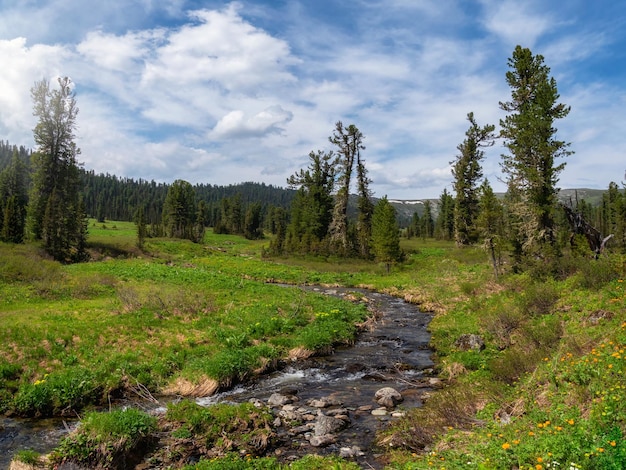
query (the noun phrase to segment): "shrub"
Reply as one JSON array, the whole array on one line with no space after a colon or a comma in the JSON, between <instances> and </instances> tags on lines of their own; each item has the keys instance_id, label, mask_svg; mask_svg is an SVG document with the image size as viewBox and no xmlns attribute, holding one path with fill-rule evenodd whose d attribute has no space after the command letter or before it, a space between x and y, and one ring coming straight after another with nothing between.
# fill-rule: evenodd
<instances>
[{"instance_id":1,"label":"shrub","mask_svg":"<svg viewBox=\"0 0 626 470\"><path fill-rule=\"evenodd\" d=\"M556 303L559 299L559 293L552 283L546 282L541 283L533 283L529 285L519 299L519 306L522 311L531 315L544 315L550 313Z\"/></svg>"},{"instance_id":2,"label":"shrub","mask_svg":"<svg viewBox=\"0 0 626 470\"><path fill-rule=\"evenodd\" d=\"M619 278L619 271L616 266L614 266L609 258L601 258L596 260L588 260L580 265L580 274L578 278L580 287L592 290L600 290L602 287Z\"/></svg>"}]
</instances>

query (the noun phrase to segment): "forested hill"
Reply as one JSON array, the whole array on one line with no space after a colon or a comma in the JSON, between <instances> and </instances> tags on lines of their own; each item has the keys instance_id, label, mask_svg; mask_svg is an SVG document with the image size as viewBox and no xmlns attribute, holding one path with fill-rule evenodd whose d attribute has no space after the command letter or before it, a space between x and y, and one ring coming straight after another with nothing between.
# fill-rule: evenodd
<instances>
[{"instance_id":1,"label":"forested hill","mask_svg":"<svg viewBox=\"0 0 626 470\"><path fill-rule=\"evenodd\" d=\"M97 174L93 171L81 170L84 185L83 196L86 213L93 217L109 220L132 221L138 208L142 206L148 223L159 223L163 206L170 184L166 183L123 177L107 174ZM237 202L244 208L253 203L260 203L264 209L271 206L288 209L295 194L294 190L274 186L263 183L246 182L239 184L232 184L225 186L206 184L196 184L194 189L197 200L205 201L207 205L209 223L220 212L222 201L227 198L238 198ZM32 151L22 146L11 145L8 141L0 140L0 171L9 166L14 154L29 167Z\"/></svg>"},{"instance_id":2,"label":"forested hill","mask_svg":"<svg viewBox=\"0 0 626 470\"><path fill-rule=\"evenodd\" d=\"M143 207L148 223L159 223L163 206L170 184L140 179L136 180L107 174L96 174L92 171L84 172L85 189L83 194L87 213L100 219L132 221L138 207ZM265 207L272 206L285 208L289 207L296 191L269 185L264 183L246 182L239 184L224 186L205 184L198 184L193 187L197 199L207 202L209 222L221 209L222 201L226 198L239 198L243 208L256 201Z\"/></svg>"}]
</instances>

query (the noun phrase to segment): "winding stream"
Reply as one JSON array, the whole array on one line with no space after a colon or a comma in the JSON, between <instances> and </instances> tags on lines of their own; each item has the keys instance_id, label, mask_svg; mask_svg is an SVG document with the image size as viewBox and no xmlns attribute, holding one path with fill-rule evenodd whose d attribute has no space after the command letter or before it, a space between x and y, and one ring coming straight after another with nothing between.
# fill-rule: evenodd
<instances>
[{"instance_id":1,"label":"winding stream","mask_svg":"<svg viewBox=\"0 0 626 470\"><path fill-rule=\"evenodd\" d=\"M297 404L316 399L331 397L350 413L350 426L337 434L337 441L322 447L312 447L304 436L283 433L278 437L282 444L275 452L281 459L295 458L308 453L329 454L340 454L342 448L361 449L354 457L364 468L382 468L381 464L377 462L372 445L377 430L393 417L391 413L384 414L374 399L376 391L384 387L391 387L402 393L403 401L396 407L395 412L421 405L421 396L430 386L428 374L433 364L429 347L430 336L426 328L432 315L419 311L417 307L391 296L358 289L308 287L307 289L330 295L345 296L356 292L366 297L368 302L378 312L377 319L371 327L361 332L353 346L337 348L330 356L315 357L287 365L280 370L228 391L197 400L199 404L206 405L221 402L239 402L256 399L266 402L274 393L288 393L296 397ZM33 449L40 452L47 452L56 446L69 427L60 420L15 420L4 418L0 420L0 468L7 468L13 454L21 449Z\"/></svg>"}]
</instances>

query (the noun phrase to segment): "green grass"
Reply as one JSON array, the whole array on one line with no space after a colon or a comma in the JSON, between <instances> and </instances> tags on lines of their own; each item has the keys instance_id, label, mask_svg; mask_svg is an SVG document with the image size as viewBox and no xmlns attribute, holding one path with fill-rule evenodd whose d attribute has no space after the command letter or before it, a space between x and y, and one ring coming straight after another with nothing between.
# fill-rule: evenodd
<instances>
[{"instance_id":1,"label":"green grass","mask_svg":"<svg viewBox=\"0 0 626 470\"><path fill-rule=\"evenodd\" d=\"M1 259L8 260L14 274L0 283L2 306L0 313L0 355L6 363L0 370L11 370L7 378L0 377L0 408L26 416L41 416L71 413L89 405L106 404L109 396L122 392L131 393L142 385L156 394L177 383L200 384L212 379L221 387L226 387L272 365L280 356L287 356L292 348L322 349L336 343L350 342L355 334L354 324L364 319L367 314L365 306L264 282L269 279L285 282L310 282L323 276L336 282L334 275L320 275L262 260L259 255L262 244L238 237L209 235L203 244L155 239L149 241L150 256L137 257L131 252L125 256L66 266L44 261L38 266L31 261L39 252L25 246L15 255L10 245L0 245ZM111 224L119 228L94 229L90 234L98 239L101 246L117 246L118 237L127 245L133 234L127 224ZM82 379L79 387L69 380L69 371ZM235 338L244 338L235 348L231 347Z\"/></svg>"}]
</instances>

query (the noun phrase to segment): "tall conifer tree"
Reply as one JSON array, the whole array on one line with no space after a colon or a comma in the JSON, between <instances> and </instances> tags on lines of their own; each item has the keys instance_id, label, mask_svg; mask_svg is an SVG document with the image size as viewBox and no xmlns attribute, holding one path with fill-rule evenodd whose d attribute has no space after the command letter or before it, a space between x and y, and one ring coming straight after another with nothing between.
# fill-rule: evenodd
<instances>
[{"instance_id":1,"label":"tall conifer tree","mask_svg":"<svg viewBox=\"0 0 626 470\"><path fill-rule=\"evenodd\" d=\"M483 175L481 163L484 157L483 147L491 147L494 143L494 125L486 125L481 127L477 124L472 111L467 116L470 126L466 132L466 139L456 147L460 152L455 161L451 162L454 179L454 189L456 194L454 208L454 233L456 244L460 246L468 245L476 242L478 237L475 225L475 221L478 214L479 196L478 184Z\"/></svg>"},{"instance_id":2,"label":"tall conifer tree","mask_svg":"<svg viewBox=\"0 0 626 470\"><path fill-rule=\"evenodd\" d=\"M500 108L510 114L500 121L501 130L500 134L509 153L502 156L501 166L508 179L508 184L521 198L521 203L512 207L519 219L523 221L521 246L524 254L533 254L544 258L556 254L555 216L558 175L563 169L566 163L556 164L556 159L571 154L568 143L556 139L555 121L568 115L571 108L558 102L559 96L555 79L549 76L550 70L544 63L544 57L540 55L533 55L529 49L517 46L508 62L510 69L506 74L506 80L511 89L511 101L500 103Z\"/></svg>"},{"instance_id":3,"label":"tall conifer tree","mask_svg":"<svg viewBox=\"0 0 626 470\"><path fill-rule=\"evenodd\" d=\"M32 163L34 168L33 187L29 204L28 226L30 234L36 239L41 239L46 250L56 259L63 262L73 262L87 259L86 242L87 231L86 216L81 198L80 168L76 158L80 152L74 141L78 110L71 80L67 77L58 79L59 89L51 89L47 80L37 81L31 91L33 102L33 113L39 120L33 132L37 150L32 157Z\"/></svg>"}]
</instances>

